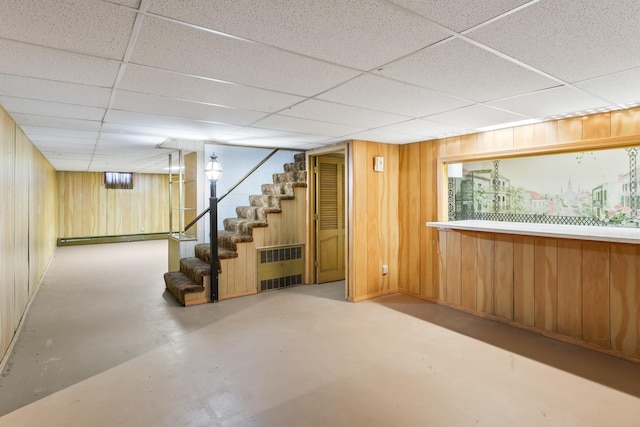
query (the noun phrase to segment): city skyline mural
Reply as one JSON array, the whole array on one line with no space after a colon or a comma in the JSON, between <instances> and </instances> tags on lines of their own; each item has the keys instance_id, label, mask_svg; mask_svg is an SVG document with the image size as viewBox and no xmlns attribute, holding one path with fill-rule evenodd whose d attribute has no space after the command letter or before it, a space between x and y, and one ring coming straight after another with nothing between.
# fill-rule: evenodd
<instances>
[{"instance_id":1,"label":"city skyline mural","mask_svg":"<svg viewBox=\"0 0 640 427\"><path fill-rule=\"evenodd\" d=\"M526 157L463 163L461 177L449 178L449 220L474 219L519 222L534 222L602 226L613 225L638 226L638 169L636 159L639 149L627 148Z\"/></svg>"}]
</instances>

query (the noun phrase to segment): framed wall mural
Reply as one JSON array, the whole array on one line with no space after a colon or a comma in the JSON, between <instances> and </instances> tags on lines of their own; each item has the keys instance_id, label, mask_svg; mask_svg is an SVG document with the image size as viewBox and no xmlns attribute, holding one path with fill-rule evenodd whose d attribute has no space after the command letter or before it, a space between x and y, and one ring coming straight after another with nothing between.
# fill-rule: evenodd
<instances>
[{"instance_id":1,"label":"framed wall mural","mask_svg":"<svg viewBox=\"0 0 640 427\"><path fill-rule=\"evenodd\" d=\"M640 176L637 163L638 147L514 158L464 163L459 177L449 177L449 220L463 220L468 219L538 223L601 226L618 226L637 227L640 222L640 202L638 192L638 180Z\"/></svg>"}]
</instances>

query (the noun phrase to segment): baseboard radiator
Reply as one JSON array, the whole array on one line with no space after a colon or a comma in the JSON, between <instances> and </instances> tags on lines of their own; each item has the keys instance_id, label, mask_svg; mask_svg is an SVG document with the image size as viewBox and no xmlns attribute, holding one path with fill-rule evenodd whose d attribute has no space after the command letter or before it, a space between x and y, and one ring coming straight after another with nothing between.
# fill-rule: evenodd
<instances>
[{"instance_id":1,"label":"baseboard radiator","mask_svg":"<svg viewBox=\"0 0 640 427\"><path fill-rule=\"evenodd\" d=\"M302 284L304 272L304 245L300 244L298 245L276 246L261 248L257 248L257 273L259 288L259 292L270 290L280 289Z\"/></svg>"}]
</instances>

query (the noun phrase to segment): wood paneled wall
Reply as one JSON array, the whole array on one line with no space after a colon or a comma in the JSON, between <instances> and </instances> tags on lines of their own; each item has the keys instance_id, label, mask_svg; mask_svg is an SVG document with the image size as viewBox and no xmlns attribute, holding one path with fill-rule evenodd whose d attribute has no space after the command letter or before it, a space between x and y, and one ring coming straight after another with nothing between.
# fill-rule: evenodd
<instances>
[{"instance_id":1,"label":"wood paneled wall","mask_svg":"<svg viewBox=\"0 0 640 427\"><path fill-rule=\"evenodd\" d=\"M59 171L57 176L59 200L59 238L104 236L146 233L168 232L169 186L167 174L134 174L134 188L130 190L105 189L103 182L103 173L91 172L69 172Z\"/></svg>"},{"instance_id":2,"label":"wood paneled wall","mask_svg":"<svg viewBox=\"0 0 640 427\"><path fill-rule=\"evenodd\" d=\"M444 268L444 301L449 305L470 311L489 315L554 335L561 335L608 350L612 350L640 358L640 277L637 270L640 263L640 249L636 245L536 237L504 234L447 230L439 232L441 264Z\"/></svg>"},{"instance_id":3,"label":"wood paneled wall","mask_svg":"<svg viewBox=\"0 0 640 427\"><path fill-rule=\"evenodd\" d=\"M395 145L358 141L352 141L349 145L350 176L351 204L349 235L350 246L348 256L348 281L350 288L349 299L357 301L397 291L400 269L398 261L399 241L399 199L398 194L400 162L399 147ZM384 172L373 171L374 159L377 155L384 157ZM382 265L388 265L389 273L382 275Z\"/></svg>"},{"instance_id":4,"label":"wood paneled wall","mask_svg":"<svg viewBox=\"0 0 640 427\"><path fill-rule=\"evenodd\" d=\"M487 314L546 333L578 340L616 352L638 356L638 331L640 323L640 272L636 266L640 260L635 246L499 235L484 233L440 232L424 225L426 221L447 220L447 186L444 163L633 146L640 146L640 107L628 110L610 112L400 146L399 225L399 259L400 267L399 287L402 292L481 314ZM457 258L444 257L444 253L460 253Z\"/></svg>"},{"instance_id":5,"label":"wood paneled wall","mask_svg":"<svg viewBox=\"0 0 640 427\"><path fill-rule=\"evenodd\" d=\"M55 250L57 221L56 196L57 191L55 170L29 140L24 133L4 110L0 108L0 219L0 299L0 360L4 357L28 305Z\"/></svg>"},{"instance_id":6,"label":"wood paneled wall","mask_svg":"<svg viewBox=\"0 0 640 427\"><path fill-rule=\"evenodd\" d=\"M399 287L411 294L434 299L438 299L443 295L439 286L438 274L437 241L437 230L424 226L427 221L435 221L437 217L435 206L437 186L437 177L434 172L437 167L437 144L421 143L423 144L409 144L399 146L400 161L399 166L399 250L398 254L399 274Z\"/></svg>"}]
</instances>

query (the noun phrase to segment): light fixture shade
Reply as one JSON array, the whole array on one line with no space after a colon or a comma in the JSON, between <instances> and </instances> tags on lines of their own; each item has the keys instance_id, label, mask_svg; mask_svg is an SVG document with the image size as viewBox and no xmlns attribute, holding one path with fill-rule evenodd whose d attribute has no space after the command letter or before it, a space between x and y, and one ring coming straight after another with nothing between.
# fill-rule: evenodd
<instances>
[{"instance_id":1,"label":"light fixture shade","mask_svg":"<svg viewBox=\"0 0 640 427\"><path fill-rule=\"evenodd\" d=\"M220 179L222 172L222 168L220 163L215 155L216 154L212 154L205 168L205 172L206 176L209 181L217 181Z\"/></svg>"}]
</instances>

